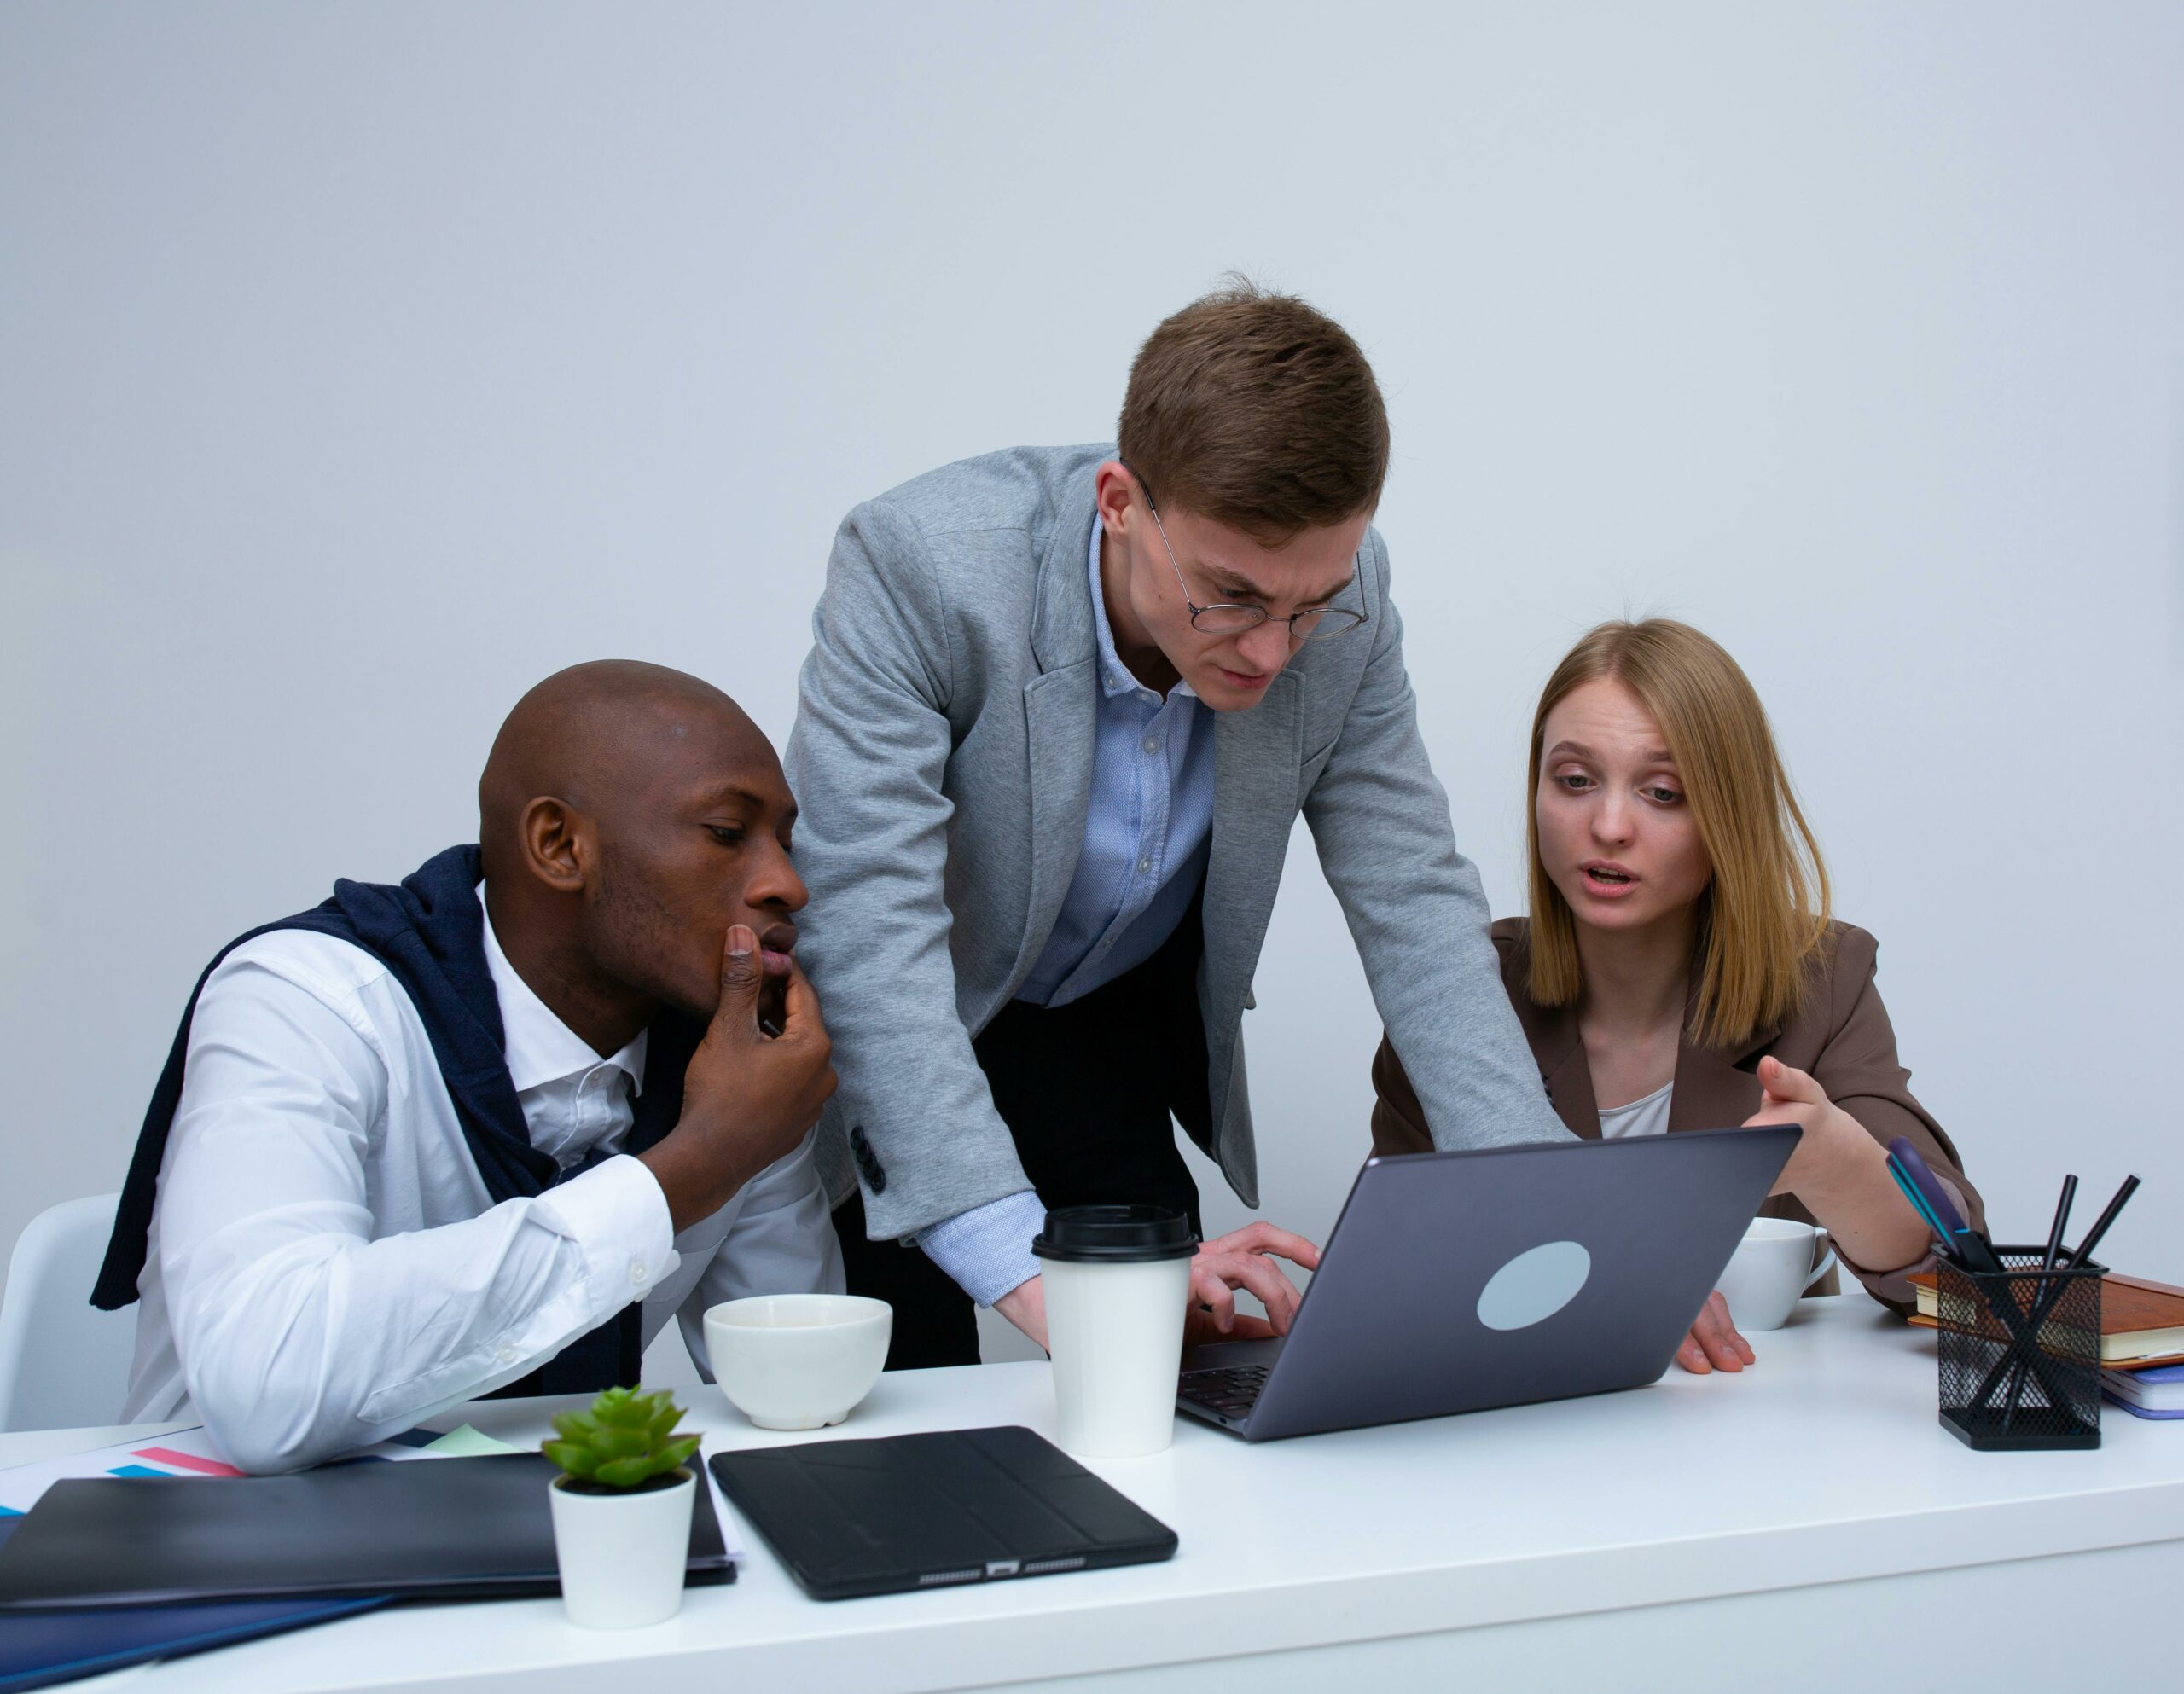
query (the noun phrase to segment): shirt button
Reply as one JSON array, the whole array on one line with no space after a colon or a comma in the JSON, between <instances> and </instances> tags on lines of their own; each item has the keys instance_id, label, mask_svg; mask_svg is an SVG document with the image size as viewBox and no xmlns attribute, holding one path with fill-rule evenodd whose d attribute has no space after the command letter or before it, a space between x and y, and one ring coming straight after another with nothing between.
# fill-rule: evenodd
<instances>
[{"instance_id":1,"label":"shirt button","mask_svg":"<svg viewBox=\"0 0 2184 1694\"><path fill-rule=\"evenodd\" d=\"M640 1258L631 1260L629 1273L630 1282L635 1286L642 1286L646 1280L646 1268L643 1261Z\"/></svg>"},{"instance_id":2,"label":"shirt button","mask_svg":"<svg viewBox=\"0 0 2184 1694\"><path fill-rule=\"evenodd\" d=\"M1110 949L1112 943L1112 937L1102 939L1098 944L1099 950L1103 952Z\"/></svg>"},{"instance_id":3,"label":"shirt button","mask_svg":"<svg viewBox=\"0 0 2184 1694\"><path fill-rule=\"evenodd\" d=\"M1152 867L1152 862L1149 857L1141 857L1137 862L1137 869L1139 873L1149 873Z\"/></svg>"},{"instance_id":4,"label":"shirt button","mask_svg":"<svg viewBox=\"0 0 2184 1694\"><path fill-rule=\"evenodd\" d=\"M1156 693L1149 690L1141 691L1141 698L1147 703L1153 703L1157 701L1159 697Z\"/></svg>"},{"instance_id":5,"label":"shirt button","mask_svg":"<svg viewBox=\"0 0 2184 1694\"><path fill-rule=\"evenodd\" d=\"M497 1364L506 1365L515 1361L517 1355L515 1349L512 1346L502 1345L495 1355Z\"/></svg>"},{"instance_id":6,"label":"shirt button","mask_svg":"<svg viewBox=\"0 0 2184 1694\"><path fill-rule=\"evenodd\" d=\"M1148 753L1158 752L1160 745L1157 737L1147 736L1142 744L1144 751Z\"/></svg>"}]
</instances>

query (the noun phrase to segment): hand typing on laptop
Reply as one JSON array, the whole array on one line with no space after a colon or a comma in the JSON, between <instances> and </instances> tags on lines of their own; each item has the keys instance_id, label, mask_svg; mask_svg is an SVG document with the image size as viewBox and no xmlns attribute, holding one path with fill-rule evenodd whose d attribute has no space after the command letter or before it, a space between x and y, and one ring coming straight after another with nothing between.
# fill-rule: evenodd
<instances>
[{"instance_id":1,"label":"hand typing on laptop","mask_svg":"<svg viewBox=\"0 0 2184 1694\"><path fill-rule=\"evenodd\" d=\"M1287 1334L1301 1297L1296 1287L1274 1262L1283 1257L1310 1271L1318 1268L1320 1249L1306 1239L1264 1222L1258 1222L1202 1244L1193 1261L1185 1344L1211 1341L1258 1339ZM996 1308L1043 1348L1048 1345L1043 1279L1035 1276L996 1302ZM1240 1287L1259 1299L1269 1315L1260 1318L1236 1313L1234 1291Z\"/></svg>"},{"instance_id":2,"label":"hand typing on laptop","mask_svg":"<svg viewBox=\"0 0 2184 1694\"><path fill-rule=\"evenodd\" d=\"M1274 1261L1284 1257L1309 1271L1318 1268L1320 1249L1306 1239L1264 1222L1256 1222L1202 1245L1192 1265L1191 1302L1185 1330L1185 1343L1256 1338L1287 1334L1301 1297L1296 1287ZM1260 1300L1268 1315L1262 1320L1236 1312L1234 1290L1244 1288Z\"/></svg>"}]
</instances>

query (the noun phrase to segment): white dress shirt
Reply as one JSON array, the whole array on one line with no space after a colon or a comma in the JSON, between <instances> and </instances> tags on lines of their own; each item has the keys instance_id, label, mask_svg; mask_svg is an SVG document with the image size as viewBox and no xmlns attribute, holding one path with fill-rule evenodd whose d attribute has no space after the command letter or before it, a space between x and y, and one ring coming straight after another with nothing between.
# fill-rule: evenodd
<instances>
[{"instance_id":1,"label":"white dress shirt","mask_svg":"<svg viewBox=\"0 0 2184 1694\"><path fill-rule=\"evenodd\" d=\"M514 1381L640 1297L646 1343L677 1314L693 1357L707 1376L701 1314L712 1303L758 1292L839 1291L843 1267L808 1137L711 1216L674 1236L663 1191L637 1158L614 1156L537 1197L493 1204L476 1169L421 1017L381 962L346 942L285 930L240 946L207 980L192 1022L183 1088L165 1153L141 1288L136 1353L124 1422L199 1416L235 1464L253 1471L292 1469L385 1437L445 1407ZM625 1140L643 1076L645 1036L603 1060L539 1000L507 960L488 919L484 943L503 1021L508 1063L532 1145L567 1167Z\"/></svg>"}]
</instances>

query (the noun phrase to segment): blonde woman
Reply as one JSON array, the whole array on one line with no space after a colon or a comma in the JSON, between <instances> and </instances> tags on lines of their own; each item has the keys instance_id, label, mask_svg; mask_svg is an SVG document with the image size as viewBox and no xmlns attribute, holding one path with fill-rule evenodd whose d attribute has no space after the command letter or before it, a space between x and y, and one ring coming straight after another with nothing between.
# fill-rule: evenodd
<instances>
[{"instance_id":1,"label":"blonde woman","mask_svg":"<svg viewBox=\"0 0 2184 1694\"><path fill-rule=\"evenodd\" d=\"M1549 677L1531 728L1527 838L1531 918L1494 924L1504 980L1559 1116L1576 1134L1594 1139L1796 1120L1806 1133L1762 1212L1818 1223L1832 1235L1841 1260L1883 1302L1908 1314L1914 1301L1906 1277L1931 1263L1928 1233L1886 1173L1885 1143L1907 1135L1976 1224L1984 1213L1946 1135L1912 1094L1873 978L1877 943L1867 931L1830 920L1827 877L1749 680L1718 643L1680 622L1603 624L1583 637ZM1431 1147L1424 1116L1393 1047L1385 1039L1374 1060L1376 1152L1418 1152ZM1678 1356L1688 1370L1740 1369L1754 1357L1716 1294Z\"/></svg>"}]
</instances>

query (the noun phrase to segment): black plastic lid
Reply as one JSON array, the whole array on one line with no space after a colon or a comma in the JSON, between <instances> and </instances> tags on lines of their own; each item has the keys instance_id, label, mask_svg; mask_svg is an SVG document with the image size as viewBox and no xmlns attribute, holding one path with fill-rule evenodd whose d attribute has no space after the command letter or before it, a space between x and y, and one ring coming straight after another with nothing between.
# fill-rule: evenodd
<instances>
[{"instance_id":1,"label":"black plastic lid","mask_svg":"<svg viewBox=\"0 0 2184 1694\"><path fill-rule=\"evenodd\" d=\"M1032 1242L1031 1251L1041 1258L1079 1262L1143 1262L1194 1256L1199 1240L1183 1214L1170 1208L1136 1204L1112 1204L1063 1208L1048 1211L1043 1232Z\"/></svg>"}]
</instances>

